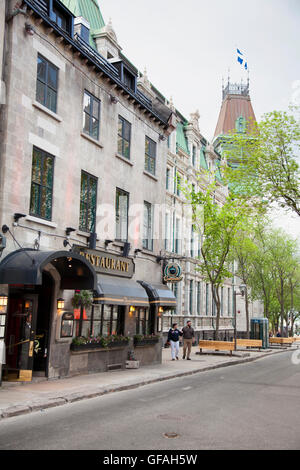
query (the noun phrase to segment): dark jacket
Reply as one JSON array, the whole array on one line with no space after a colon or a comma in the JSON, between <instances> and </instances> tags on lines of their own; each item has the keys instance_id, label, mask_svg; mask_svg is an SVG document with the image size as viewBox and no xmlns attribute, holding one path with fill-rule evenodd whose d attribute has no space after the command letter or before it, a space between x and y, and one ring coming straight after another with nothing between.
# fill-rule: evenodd
<instances>
[{"instance_id":1,"label":"dark jacket","mask_svg":"<svg viewBox=\"0 0 300 470\"><path fill-rule=\"evenodd\" d=\"M186 339L193 339L194 337L194 329L191 327L187 326L182 329L183 334L183 338Z\"/></svg>"},{"instance_id":2,"label":"dark jacket","mask_svg":"<svg viewBox=\"0 0 300 470\"><path fill-rule=\"evenodd\" d=\"M179 341L179 337L182 336L182 331L181 333L178 329L174 330L172 328L169 330L168 337L168 341L172 340L172 341L176 342Z\"/></svg>"}]
</instances>

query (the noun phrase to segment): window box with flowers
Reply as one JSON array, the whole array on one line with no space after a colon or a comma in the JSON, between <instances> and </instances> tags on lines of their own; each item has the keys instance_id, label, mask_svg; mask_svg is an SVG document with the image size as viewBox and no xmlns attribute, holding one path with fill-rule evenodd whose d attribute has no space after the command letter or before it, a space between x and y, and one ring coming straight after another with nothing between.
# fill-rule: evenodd
<instances>
[{"instance_id":1,"label":"window box with flowers","mask_svg":"<svg viewBox=\"0 0 300 470\"><path fill-rule=\"evenodd\" d=\"M129 342L129 338L121 335L113 335L109 336L87 337L78 337L73 339L71 346L71 351L76 352L91 350L106 350L123 347L127 346Z\"/></svg>"},{"instance_id":2,"label":"window box with flowers","mask_svg":"<svg viewBox=\"0 0 300 470\"><path fill-rule=\"evenodd\" d=\"M134 346L137 347L151 345L159 343L160 337L161 336L152 334L153 335L135 335L134 338Z\"/></svg>"}]
</instances>

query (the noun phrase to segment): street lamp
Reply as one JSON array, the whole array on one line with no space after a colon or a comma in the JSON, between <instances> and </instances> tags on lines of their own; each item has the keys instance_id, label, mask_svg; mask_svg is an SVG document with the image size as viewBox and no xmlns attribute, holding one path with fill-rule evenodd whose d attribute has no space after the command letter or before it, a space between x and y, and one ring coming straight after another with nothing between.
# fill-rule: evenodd
<instances>
[{"instance_id":1,"label":"street lamp","mask_svg":"<svg viewBox=\"0 0 300 470\"><path fill-rule=\"evenodd\" d=\"M236 352L237 348L237 321L236 302L236 297L237 295L241 295L243 297L245 296L246 288L247 288L245 284L240 284L239 287L240 292L235 291L235 290L233 291L234 297L234 346Z\"/></svg>"}]
</instances>

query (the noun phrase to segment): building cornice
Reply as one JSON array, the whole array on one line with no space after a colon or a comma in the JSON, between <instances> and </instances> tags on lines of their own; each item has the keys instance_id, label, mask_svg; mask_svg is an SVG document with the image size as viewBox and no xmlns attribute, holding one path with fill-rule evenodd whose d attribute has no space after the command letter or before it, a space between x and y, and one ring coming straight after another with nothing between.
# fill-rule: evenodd
<instances>
[{"instance_id":1,"label":"building cornice","mask_svg":"<svg viewBox=\"0 0 300 470\"><path fill-rule=\"evenodd\" d=\"M152 108L145 96L145 100L140 92L135 93L127 87L119 78L117 69L96 51L92 49L90 45L86 43L77 35L73 38L60 28L50 19L48 15L41 10L37 1L35 0L23 0L23 3L26 4L29 10L28 13L29 16L35 15L40 19L50 28L49 33L53 33L61 38L66 43L77 53L85 59L87 65L90 64L94 66L98 71L104 75L107 80L116 86L116 89L120 90L127 98L134 101L140 109L142 109L160 126L167 130L169 127L169 122L172 116L170 109L171 117L167 120L161 118Z\"/></svg>"}]
</instances>

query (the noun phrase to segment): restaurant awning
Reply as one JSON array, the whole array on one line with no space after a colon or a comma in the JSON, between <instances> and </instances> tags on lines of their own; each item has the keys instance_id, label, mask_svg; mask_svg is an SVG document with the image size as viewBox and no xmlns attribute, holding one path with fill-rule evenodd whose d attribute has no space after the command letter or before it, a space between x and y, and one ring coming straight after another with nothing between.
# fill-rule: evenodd
<instances>
[{"instance_id":1,"label":"restaurant awning","mask_svg":"<svg viewBox=\"0 0 300 470\"><path fill-rule=\"evenodd\" d=\"M97 297L93 299L95 303L117 305L149 307L149 300L146 292L135 280L103 275L98 274L97 287Z\"/></svg>"},{"instance_id":2,"label":"restaurant awning","mask_svg":"<svg viewBox=\"0 0 300 470\"><path fill-rule=\"evenodd\" d=\"M150 304L155 304L162 307L170 307L176 308L177 304L177 300L174 294L167 286L163 284L151 283L151 284L144 281L137 281L142 285L146 291L148 295Z\"/></svg>"},{"instance_id":3,"label":"restaurant awning","mask_svg":"<svg viewBox=\"0 0 300 470\"><path fill-rule=\"evenodd\" d=\"M97 287L97 275L91 264L82 256L73 252L63 251L53 251L49 252L30 249L21 249L11 253L3 259L0 265L0 284L5 284L14 285L18 284L27 285L41 285L43 271L46 266L50 264L57 270L61 278L61 289L95 290Z\"/></svg>"}]
</instances>

